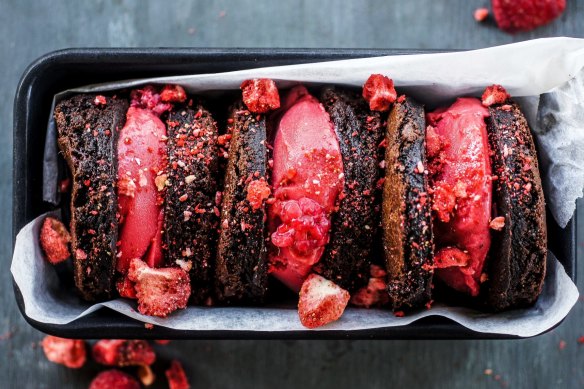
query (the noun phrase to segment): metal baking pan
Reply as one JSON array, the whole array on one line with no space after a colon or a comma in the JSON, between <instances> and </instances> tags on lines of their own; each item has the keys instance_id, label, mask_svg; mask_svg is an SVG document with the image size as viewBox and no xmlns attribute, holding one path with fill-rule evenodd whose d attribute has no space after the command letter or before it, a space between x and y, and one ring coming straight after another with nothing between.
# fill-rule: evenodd
<instances>
[{"instance_id":1,"label":"metal baking pan","mask_svg":"<svg viewBox=\"0 0 584 389\"><path fill-rule=\"evenodd\" d=\"M88 49L70 49L50 53L33 62L24 72L16 92L14 110L13 201L13 251L16 234L23 226L41 213L51 210L51 206L42 201L42 158L46 124L54 94L65 89L95 83L127 79L189 74L223 72L261 67L325 61L374 56L428 53L419 50L323 49L117 49L92 48ZM66 325L51 325L35 321L26 316L21 294L14 283L15 296L20 311L29 324L40 331L58 336L72 338L134 338L157 339L428 339L496 339L515 337L471 331L448 319L437 317L425 318L407 326L357 331L311 331L285 332L219 331L179 331L157 326L147 330L144 324L109 310L104 309ZM568 275L574 280L576 272L575 253L576 241L575 220L571 221L565 229L559 228L552 217L547 215L549 247L564 266Z\"/></svg>"}]
</instances>

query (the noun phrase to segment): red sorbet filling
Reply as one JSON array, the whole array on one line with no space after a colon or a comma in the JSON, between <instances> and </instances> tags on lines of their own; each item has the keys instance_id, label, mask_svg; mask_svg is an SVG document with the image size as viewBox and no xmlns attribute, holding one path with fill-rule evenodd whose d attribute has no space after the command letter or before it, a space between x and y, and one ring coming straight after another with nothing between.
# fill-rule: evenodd
<instances>
[{"instance_id":1,"label":"red sorbet filling","mask_svg":"<svg viewBox=\"0 0 584 389\"><path fill-rule=\"evenodd\" d=\"M430 182L433 193L434 231L437 250L435 256L436 275L453 289L475 296L479 294L481 274L490 244L489 222L491 214L492 193L491 170L486 125L484 119L490 114L477 98L460 98L447 109L440 109L426 115L429 125L427 129L426 144L429 166Z\"/></svg>"},{"instance_id":2,"label":"red sorbet filling","mask_svg":"<svg viewBox=\"0 0 584 389\"><path fill-rule=\"evenodd\" d=\"M277 132L274 140L272 180L275 200L268 210L268 224L273 246L270 252L270 270L273 275L294 291L299 291L312 266L319 261L329 240L330 218L344 184L343 168L339 145L330 118L318 100L309 94L305 87L299 86L291 90L284 100L283 113L277 125Z\"/></svg>"},{"instance_id":3,"label":"red sorbet filling","mask_svg":"<svg viewBox=\"0 0 584 389\"><path fill-rule=\"evenodd\" d=\"M118 196L120 215L119 243L117 269L122 274L127 273L131 259L136 258L144 258L150 267L156 267L162 265L162 236L163 218L162 201L154 181L158 172L164 169L166 150L164 140L166 136L166 126L151 110L134 107L130 107L127 113L126 123L120 133L118 144Z\"/></svg>"}]
</instances>

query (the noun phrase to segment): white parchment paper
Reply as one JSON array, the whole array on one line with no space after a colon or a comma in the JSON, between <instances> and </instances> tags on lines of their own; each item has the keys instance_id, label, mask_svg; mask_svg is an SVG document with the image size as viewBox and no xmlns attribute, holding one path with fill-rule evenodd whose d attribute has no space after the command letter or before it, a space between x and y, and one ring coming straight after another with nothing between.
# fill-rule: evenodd
<instances>
[{"instance_id":1,"label":"white parchment paper","mask_svg":"<svg viewBox=\"0 0 584 389\"><path fill-rule=\"evenodd\" d=\"M518 98L534 132L542 157L542 171L548 204L559 225L564 227L573 215L576 197L582 196L584 181L584 124L583 120L584 84L584 39L550 38L467 52L381 57L256 69L225 73L137 80L89 86L62 93L55 97L56 101L73 92L92 92L112 90L150 83L178 83L192 93L212 93L239 88L242 80L258 77L271 77L283 88L299 82L307 84L329 84L361 86L371 73L381 73L393 78L400 93L407 93L431 107L446 103L461 95L480 95L485 86L495 83L502 84L513 96ZM217 308L189 307L164 319L143 316L136 311L134 302L120 299L92 306L81 301L69 291L64 291L53 268L43 258L37 242L42 215L23 228L17 236L11 271L24 299L27 315L37 321L54 324L65 324L102 307L108 307L130 317L156 325L185 330L305 331L298 319L295 307ZM426 316L435 315L447 317L474 331L532 337L551 328L565 317L578 299L578 291L558 261L549 253L547 274L543 292L535 307L496 314L484 313L466 308L436 305L430 310L396 319L389 311L348 308L340 320L317 330L356 330L405 325ZM55 126L49 121L49 137ZM48 143L46 153L54 146Z\"/></svg>"}]
</instances>

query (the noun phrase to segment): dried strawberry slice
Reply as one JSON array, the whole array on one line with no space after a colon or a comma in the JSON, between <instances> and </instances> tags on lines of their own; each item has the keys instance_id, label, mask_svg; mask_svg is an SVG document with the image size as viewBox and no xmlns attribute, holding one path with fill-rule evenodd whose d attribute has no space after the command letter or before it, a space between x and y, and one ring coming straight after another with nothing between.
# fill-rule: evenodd
<instances>
[{"instance_id":1,"label":"dried strawberry slice","mask_svg":"<svg viewBox=\"0 0 584 389\"><path fill-rule=\"evenodd\" d=\"M191 291L190 280L187 272L181 268L151 268L139 258L135 258L131 262L128 274L128 278L135 283L135 288L138 301L138 309L140 313L154 316L165 317L177 309L182 309L186 307Z\"/></svg>"},{"instance_id":2,"label":"dried strawberry slice","mask_svg":"<svg viewBox=\"0 0 584 389\"><path fill-rule=\"evenodd\" d=\"M507 32L512 33L523 31L528 31L543 25L547 24L562 14L566 6L566 0L492 0L492 7L495 19L499 28Z\"/></svg>"},{"instance_id":3,"label":"dried strawberry slice","mask_svg":"<svg viewBox=\"0 0 584 389\"><path fill-rule=\"evenodd\" d=\"M181 364L178 360L173 360L169 369L167 369L165 373L168 380L169 385L169 389L189 389L190 385L187 377L183 368Z\"/></svg>"},{"instance_id":4,"label":"dried strawberry slice","mask_svg":"<svg viewBox=\"0 0 584 389\"><path fill-rule=\"evenodd\" d=\"M71 237L64 224L58 219L51 217L46 217L43 222L40 233L40 243L46 258L50 263L54 265L64 261L70 257L69 244L71 240Z\"/></svg>"},{"instance_id":5,"label":"dried strawberry slice","mask_svg":"<svg viewBox=\"0 0 584 389\"><path fill-rule=\"evenodd\" d=\"M151 365L155 362L156 358L155 352L148 342L141 340L124 340L120 339L110 340L104 339L95 343L92 350L93 357L96 362L108 366L117 366L122 367L126 366L147 365Z\"/></svg>"},{"instance_id":6,"label":"dried strawberry slice","mask_svg":"<svg viewBox=\"0 0 584 389\"><path fill-rule=\"evenodd\" d=\"M482 96L482 104L487 107L496 104L502 104L506 102L510 97L506 90L500 85L495 84L486 88Z\"/></svg>"},{"instance_id":7,"label":"dried strawberry slice","mask_svg":"<svg viewBox=\"0 0 584 389\"><path fill-rule=\"evenodd\" d=\"M141 389L140 385L136 379L129 375L125 373L118 370L108 370L100 373L93 379L88 389Z\"/></svg>"},{"instance_id":8,"label":"dried strawberry slice","mask_svg":"<svg viewBox=\"0 0 584 389\"><path fill-rule=\"evenodd\" d=\"M394 87L393 80L381 74L372 74L367 80L364 85L362 95L369 104L371 110L378 111L385 111L389 110L391 104L397 100L397 93Z\"/></svg>"},{"instance_id":9,"label":"dried strawberry slice","mask_svg":"<svg viewBox=\"0 0 584 389\"><path fill-rule=\"evenodd\" d=\"M185 101L187 98L186 92L185 92L184 88L178 85L165 85L163 89L160 94L160 100L166 103L170 102L174 103L176 102L180 103Z\"/></svg>"},{"instance_id":10,"label":"dried strawberry slice","mask_svg":"<svg viewBox=\"0 0 584 389\"><path fill-rule=\"evenodd\" d=\"M316 274L311 274L304 282L300 291L300 296L298 308L299 317L302 325L308 328L314 328L322 326L337 320L341 317L349 301L350 297L349 293L334 283Z\"/></svg>"},{"instance_id":11,"label":"dried strawberry slice","mask_svg":"<svg viewBox=\"0 0 584 389\"><path fill-rule=\"evenodd\" d=\"M49 335L44 338L42 342L42 348L48 360L52 362L64 365L70 368L80 368L86 363L86 351L85 342L82 340L61 338Z\"/></svg>"},{"instance_id":12,"label":"dried strawberry slice","mask_svg":"<svg viewBox=\"0 0 584 389\"><path fill-rule=\"evenodd\" d=\"M274 81L272 79L257 79L245 80L241 85L243 100L244 103L251 112L256 113L266 113L272 110L274 110L280 107L280 100L278 90Z\"/></svg>"}]
</instances>

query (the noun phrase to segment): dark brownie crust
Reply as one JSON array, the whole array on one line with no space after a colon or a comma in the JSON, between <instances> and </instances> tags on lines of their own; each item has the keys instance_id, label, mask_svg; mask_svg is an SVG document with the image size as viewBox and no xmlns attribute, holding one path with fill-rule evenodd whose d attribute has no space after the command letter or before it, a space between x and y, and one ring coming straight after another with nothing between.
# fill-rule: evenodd
<instances>
[{"instance_id":1,"label":"dark brownie crust","mask_svg":"<svg viewBox=\"0 0 584 389\"><path fill-rule=\"evenodd\" d=\"M191 301L196 304L205 303L210 296L213 288L213 267L219 217L219 204L216 203L218 170L217 125L210 113L202 105L188 106L174 106L169 113L166 121L168 134L168 165L164 212L164 246L167 263L189 268L192 287Z\"/></svg>"},{"instance_id":2,"label":"dark brownie crust","mask_svg":"<svg viewBox=\"0 0 584 389\"><path fill-rule=\"evenodd\" d=\"M379 145L385 136L380 112L370 111L366 102L358 93L327 88L322 93L321 100L332 121L338 140L343 160L345 184L342 198L339 203L338 210L332 215L330 240L321 259L314 269L319 274L352 292L367 283L369 276L370 254L380 221L380 191L376 185L381 177Z\"/></svg>"},{"instance_id":3,"label":"dark brownie crust","mask_svg":"<svg viewBox=\"0 0 584 389\"><path fill-rule=\"evenodd\" d=\"M254 210L247 198L249 183L258 180L268 181L268 154L266 144L266 121L263 115L254 115L244 108L243 103L238 103L232 110L229 131L232 136L230 146L223 194L220 229L216 269L216 288L218 300L225 303L240 302L263 302L267 289L267 251L266 244L267 230L265 224L266 216L265 201L259 209Z\"/></svg>"},{"instance_id":4,"label":"dark brownie crust","mask_svg":"<svg viewBox=\"0 0 584 389\"><path fill-rule=\"evenodd\" d=\"M58 143L71 171L73 179L71 205L71 228L75 284L82 297L89 301L97 301L111 298L115 292L114 279L116 260L116 244L118 236L117 201L116 191L117 173L117 135L124 124L128 103L123 100L107 97L104 104L94 95L82 94L62 101L56 106L54 115L58 131Z\"/></svg>"},{"instance_id":5,"label":"dark brownie crust","mask_svg":"<svg viewBox=\"0 0 584 389\"><path fill-rule=\"evenodd\" d=\"M498 178L493 181L494 200L496 216L504 216L505 224L501 231L493 231L493 236L490 253L491 260L488 265L487 304L495 310L521 307L533 304L541 292L546 269L547 242L545 212L545 204L534 143L526 120L517 104L509 103L489 107L490 117L486 119L490 146L493 153L491 160L493 173Z\"/></svg>"},{"instance_id":6,"label":"dark brownie crust","mask_svg":"<svg viewBox=\"0 0 584 389\"><path fill-rule=\"evenodd\" d=\"M420 172L419 167L426 167L425 138L425 119L423 106L407 97L403 102L396 102L389 116L386 135L387 145L385 157L385 178L383 192L382 217L383 243L388 273L388 291L393 309L398 310L420 307L430 302L431 296L433 253L433 241L431 219L431 207L428 198L428 178L424 171Z\"/></svg>"}]
</instances>

